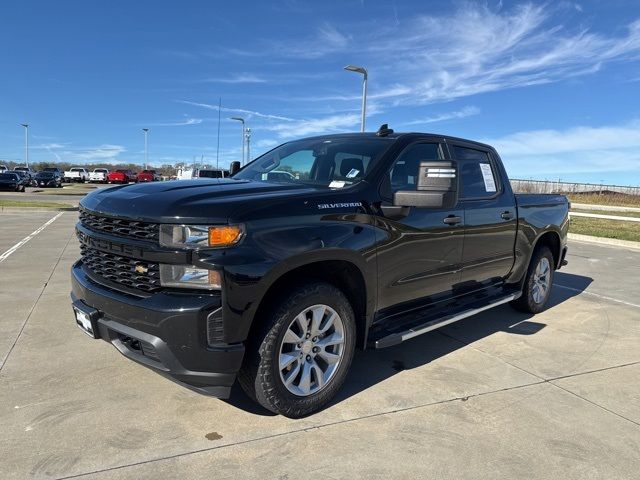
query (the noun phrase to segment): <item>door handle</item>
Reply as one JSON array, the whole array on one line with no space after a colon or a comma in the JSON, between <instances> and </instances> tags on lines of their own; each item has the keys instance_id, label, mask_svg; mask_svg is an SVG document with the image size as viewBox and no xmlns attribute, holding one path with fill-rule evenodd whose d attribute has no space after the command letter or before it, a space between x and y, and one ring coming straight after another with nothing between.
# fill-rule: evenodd
<instances>
[{"instance_id":1,"label":"door handle","mask_svg":"<svg viewBox=\"0 0 640 480\"><path fill-rule=\"evenodd\" d=\"M460 223L462 221L462 217L453 215L446 216L443 220L444 223L447 224L451 225Z\"/></svg>"},{"instance_id":2,"label":"door handle","mask_svg":"<svg viewBox=\"0 0 640 480\"><path fill-rule=\"evenodd\" d=\"M514 218L514 217L513 213L509 211L506 211L501 214L501 218L505 220L510 220Z\"/></svg>"}]
</instances>

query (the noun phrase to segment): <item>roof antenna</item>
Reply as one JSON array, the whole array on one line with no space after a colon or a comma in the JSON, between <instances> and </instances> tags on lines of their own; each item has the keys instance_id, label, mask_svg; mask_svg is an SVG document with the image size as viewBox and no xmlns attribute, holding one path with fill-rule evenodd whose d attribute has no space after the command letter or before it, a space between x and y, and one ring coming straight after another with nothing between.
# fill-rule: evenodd
<instances>
[{"instance_id":1,"label":"roof antenna","mask_svg":"<svg viewBox=\"0 0 640 480\"><path fill-rule=\"evenodd\" d=\"M381 137L383 136L387 136L395 132L394 131L394 130L389 128L387 124L382 124L379 129L376 133L376 135Z\"/></svg>"}]
</instances>

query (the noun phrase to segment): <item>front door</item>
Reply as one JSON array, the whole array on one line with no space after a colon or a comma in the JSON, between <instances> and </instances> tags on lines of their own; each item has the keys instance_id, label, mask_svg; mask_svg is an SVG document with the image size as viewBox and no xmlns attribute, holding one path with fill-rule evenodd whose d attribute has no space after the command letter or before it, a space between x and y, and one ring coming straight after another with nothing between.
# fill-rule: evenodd
<instances>
[{"instance_id":1,"label":"front door","mask_svg":"<svg viewBox=\"0 0 640 480\"><path fill-rule=\"evenodd\" d=\"M418 308L428 302L451 295L452 288L458 281L464 235L464 210L458 207L443 209L408 207L401 208L393 206L393 194L397 191L416 190L420 162L445 159L446 148L438 142L418 142L407 146L396 159L382 183L381 191L382 203L378 220L383 224L380 230L387 236L378 243L378 309L384 316L413 308Z\"/></svg>"}]
</instances>

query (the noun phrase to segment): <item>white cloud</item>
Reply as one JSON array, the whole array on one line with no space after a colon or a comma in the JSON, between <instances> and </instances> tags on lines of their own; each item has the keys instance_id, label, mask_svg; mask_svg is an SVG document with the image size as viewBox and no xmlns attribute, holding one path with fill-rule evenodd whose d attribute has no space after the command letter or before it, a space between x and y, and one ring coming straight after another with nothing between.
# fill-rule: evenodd
<instances>
[{"instance_id":1,"label":"white cloud","mask_svg":"<svg viewBox=\"0 0 640 480\"><path fill-rule=\"evenodd\" d=\"M507 10L493 10L488 7L475 4L465 4L450 17L420 17L413 21L402 36L393 45L394 56L401 59L394 67L399 67L414 79L413 94L426 103L453 99L471 95L517 87L555 82L596 72L606 62L625 59L640 53L640 20L628 25L626 34L616 37L608 37L583 29L571 32L564 25L552 21L553 6L526 4Z\"/></svg>"},{"instance_id":2,"label":"white cloud","mask_svg":"<svg viewBox=\"0 0 640 480\"><path fill-rule=\"evenodd\" d=\"M328 23L324 23L316 29L312 35L306 38L285 42L272 42L268 49L272 52L284 57L291 57L309 59L313 59L343 51L351 47L353 38L351 34L346 34L340 31L337 26Z\"/></svg>"},{"instance_id":3,"label":"white cloud","mask_svg":"<svg viewBox=\"0 0 640 480\"><path fill-rule=\"evenodd\" d=\"M573 174L583 172L640 171L640 120L635 120L626 124L594 127L586 126L578 126L562 130L536 130L519 132L501 137L482 140L497 149L512 176L533 175Z\"/></svg>"},{"instance_id":4,"label":"white cloud","mask_svg":"<svg viewBox=\"0 0 640 480\"><path fill-rule=\"evenodd\" d=\"M234 75L230 77L210 77L203 80L204 82L213 83L243 84L249 84L266 83L267 81L266 79L260 76L252 74L248 74L240 74Z\"/></svg>"},{"instance_id":5,"label":"white cloud","mask_svg":"<svg viewBox=\"0 0 640 480\"><path fill-rule=\"evenodd\" d=\"M314 134L319 135L319 134L340 132L357 127L360 123L361 118L359 114L352 114L336 115L314 119L299 120L294 123L281 123L273 125L269 125L264 128L275 132L279 138L301 137Z\"/></svg>"},{"instance_id":6,"label":"white cloud","mask_svg":"<svg viewBox=\"0 0 640 480\"><path fill-rule=\"evenodd\" d=\"M276 140L272 139L262 139L264 140L260 140L255 144L257 148L266 150L274 147L281 143L280 142Z\"/></svg>"},{"instance_id":7,"label":"white cloud","mask_svg":"<svg viewBox=\"0 0 640 480\"><path fill-rule=\"evenodd\" d=\"M399 124L400 125L420 125L441 122L449 120L460 119L480 114L480 109L474 106L468 106L458 110L439 114Z\"/></svg>"},{"instance_id":8,"label":"white cloud","mask_svg":"<svg viewBox=\"0 0 640 480\"><path fill-rule=\"evenodd\" d=\"M114 163L118 162L119 155L125 152L126 148L120 145L105 144L93 147L87 147L67 148L66 150L59 152L64 161L83 163L99 162Z\"/></svg>"},{"instance_id":9,"label":"white cloud","mask_svg":"<svg viewBox=\"0 0 640 480\"><path fill-rule=\"evenodd\" d=\"M459 3L457 10L445 15L418 15L399 26L392 23L382 26L364 22L338 27L323 25L312 39L295 39L270 51L271 55L311 58L340 54L368 66L372 81L371 98L396 98L398 104L439 102L484 93L513 88L551 83L595 73L608 63L640 58L640 20L632 21L619 35L606 35L585 27L572 28L565 23L569 15L580 15L573 5L527 3L504 9L501 4L494 8L481 3ZM356 95L317 96L316 101L335 100L354 101ZM398 78L402 78L402 85L397 85ZM341 33L348 29L349 35Z\"/></svg>"},{"instance_id":10,"label":"white cloud","mask_svg":"<svg viewBox=\"0 0 640 480\"><path fill-rule=\"evenodd\" d=\"M202 123L204 119L198 118L188 117L183 120L175 122L157 123L152 123L141 125L139 126L154 127L167 127L182 126L197 125Z\"/></svg>"},{"instance_id":11,"label":"white cloud","mask_svg":"<svg viewBox=\"0 0 640 480\"><path fill-rule=\"evenodd\" d=\"M283 116L278 115L266 114L260 112L243 109L226 107L223 106L220 110L222 112L233 112L261 118L265 119L287 121L294 121L295 119ZM218 111L218 105L209 104L205 103L188 101L184 100L176 100L180 103L203 108L211 110Z\"/></svg>"},{"instance_id":12,"label":"white cloud","mask_svg":"<svg viewBox=\"0 0 640 480\"><path fill-rule=\"evenodd\" d=\"M302 102L314 101L312 102L342 101L360 101L362 97L361 93L357 94L351 95L324 95L300 97L290 97L287 99ZM407 86L397 84L379 92L368 93L367 100L377 100L396 97L409 94L413 91L411 88Z\"/></svg>"}]
</instances>

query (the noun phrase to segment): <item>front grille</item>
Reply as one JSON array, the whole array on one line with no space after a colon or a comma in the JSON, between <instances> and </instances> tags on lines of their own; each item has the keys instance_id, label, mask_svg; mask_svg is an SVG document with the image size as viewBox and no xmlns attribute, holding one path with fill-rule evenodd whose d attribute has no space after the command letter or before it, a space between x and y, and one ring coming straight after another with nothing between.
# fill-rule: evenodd
<instances>
[{"instance_id":1,"label":"front grille","mask_svg":"<svg viewBox=\"0 0 640 480\"><path fill-rule=\"evenodd\" d=\"M79 211L79 218L82 225L92 230L127 238L158 241L159 237L159 225L155 223L142 222L105 216L91 212L81 207Z\"/></svg>"},{"instance_id":2,"label":"front grille","mask_svg":"<svg viewBox=\"0 0 640 480\"><path fill-rule=\"evenodd\" d=\"M81 245L81 254L84 265L92 272L101 277L124 286L148 292L150 292L160 289L159 270L159 265L156 263L151 263L140 260L104 252L91 248L85 245ZM140 271L135 271L138 266Z\"/></svg>"}]
</instances>

